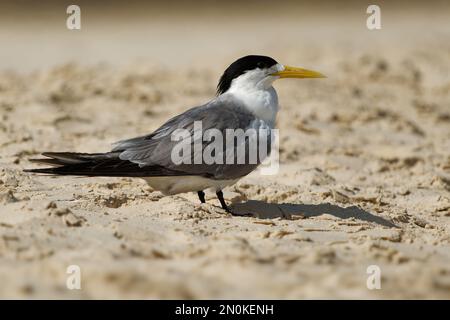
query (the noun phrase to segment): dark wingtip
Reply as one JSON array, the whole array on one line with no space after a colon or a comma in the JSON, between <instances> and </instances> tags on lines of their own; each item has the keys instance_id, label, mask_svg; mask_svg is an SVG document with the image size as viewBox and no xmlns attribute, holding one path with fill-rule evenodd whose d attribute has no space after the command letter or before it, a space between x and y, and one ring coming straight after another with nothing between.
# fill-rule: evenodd
<instances>
[{"instance_id":1,"label":"dark wingtip","mask_svg":"<svg viewBox=\"0 0 450 320\"><path fill-rule=\"evenodd\" d=\"M23 172L30 173L35 173L50 174L54 174L54 168L44 168L40 169L24 169Z\"/></svg>"},{"instance_id":2,"label":"dark wingtip","mask_svg":"<svg viewBox=\"0 0 450 320\"><path fill-rule=\"evenodd\" d=\"M65 153L63 152L42 152L41 155L47 157L51 157L49 158L63 154Z\"/></svg>"},{"instance_id":3,"label":"dark wingtip","mask_svg":"<svg viewBox=\"0 0 450 320\"><path fill-rule=\"evenodd\" d=\"M45 164L55 166L59 166L64 165L64 163L57 159L47 158L35 158L33 159L29 159L30 162L35 163Z\"/></svg>"}]
</instances>

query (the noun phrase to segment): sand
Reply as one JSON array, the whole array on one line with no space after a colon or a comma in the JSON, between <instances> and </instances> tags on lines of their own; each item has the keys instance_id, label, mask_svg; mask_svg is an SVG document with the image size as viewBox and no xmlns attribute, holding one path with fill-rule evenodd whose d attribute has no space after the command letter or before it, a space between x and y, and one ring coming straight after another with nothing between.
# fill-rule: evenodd
<instances>
[{"instance_id":1,"label":"sand","mask_svg":"<svg viewBox=\"0 0 450 320\"><path fill-rule=\"evenodd\" d=\"M53 64L41 54L45 66L21 71L18 60L0 75L0 298L62 298L67 299L108 298L288 298L450 298L450 63L449 28L443 28L445 17L429 16L429 29L423 31L417 20L397 19L397 25L386 19L386 30L376 36L363 28L352 31L358 17L333 29L333 21L312 33L305 32L306 22L292 18L280 26L280 31L301 33L296 42L281 39L280 48L271 47L281 35L260 31L269 37L257 48L286 64L312 68L329 75L325 80L284 80L276 83L281 107L277 122L280 132L280 173L273 176L262 176L256 171L225 190L225 197L235 210L252 216L234 217L223 211L213 193L207 193L207 204L200 206L196 194L162 195L138 179L57 177L31 175L21 170L37 166L27 161L43 151L70 151L91 152L108 151L112 142L150 132L171 116L213 98L219 73L235 58L250 51L242 45L247 33L241 34L234 50L229 48L222 54L198 54L198 64L187 58L174 66L157 63L158 50L151 59L137 59L125 54L121 61L85 63L83 59ZM68 290L66 268L77 264L81 271L81 290ZM367 267L377 265L381 272L381 289L369 290L367 286ZM217 34L216 43L227 37L212 20L200 21L203 34ZM229 32L238 35L239 22ZM253 25L260 26L266 23L255 18ZM188 49L186 55L196 56L195 49ZM175 37L181 26L167 34ZM398 18L407 13L395 11Z\"/></svg>"}]
</instances>

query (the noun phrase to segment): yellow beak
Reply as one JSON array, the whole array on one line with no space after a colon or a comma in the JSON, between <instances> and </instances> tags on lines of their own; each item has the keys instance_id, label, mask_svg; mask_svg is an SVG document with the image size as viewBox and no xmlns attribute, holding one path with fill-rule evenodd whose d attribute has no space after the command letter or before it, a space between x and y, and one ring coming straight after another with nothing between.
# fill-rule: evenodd
<instances>
[{"instance_id":1,"label":"yellow beak","mask_svg":"<svg viewBox=\"0 0 450 320\"><path fill-rule=\"evenodd\" d=\"M277 76L281 78L326 78L326 76L318 72L301 68L294 67L288 66L283 66L286 68L282 71L280 71L272 74L272 76Z\"/></svg>"}]
</instances>

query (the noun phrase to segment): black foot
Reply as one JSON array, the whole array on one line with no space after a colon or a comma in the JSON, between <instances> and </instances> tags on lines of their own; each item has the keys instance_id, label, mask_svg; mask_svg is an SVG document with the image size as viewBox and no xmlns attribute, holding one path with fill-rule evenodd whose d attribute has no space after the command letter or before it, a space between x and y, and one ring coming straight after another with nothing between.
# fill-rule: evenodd
<instances>
[{"instance_id":1,"label":"black foot","mask_svg":"<svg viewBox=\"0 0 450 320\"><path fill-rule=\"evenodd\" d=\"M226 212L231 214L232 215L236 216L240 216L240 215L233 212L227 205L223 197L223 192L221 191L217 191L216 194L220 202L221 206Z\"/></svg>"},{"instance_id":2,"label":"black foot","mask_svg":"<svg viewBox=\"0 0 450 320\"><path fill-rule=\"evenodd\" d=\"M223 209L228 213L229 213L234 216L239 216L241 217L246 216L251 217L254 215L250 214L239 214L232 211L227 205L223 197L223 195L222 191L217 191L216 194L218 198Z\"/></svg>"},{"instance_id":3,"label":"black foot","mask_svg":"<svg viewBox=\"0 0 450 320\"><path fill-rule=\"evenodd\" d=\"M221 191L217 191L216 194L220 202L222 208L226 211L230 213L231 213L231 212L226 203L223 197L223 192Z\"/></svg>"},{"instance_id":4,"label":"black foot","mask_svg":"<svg viewBox=\"0 0 450 320\"><path fill-rule=\"evenodd\" d=\"M205 203L205 193L202 191L198 191L198 196L201 203Z\"/></svg>"}]
</instances>

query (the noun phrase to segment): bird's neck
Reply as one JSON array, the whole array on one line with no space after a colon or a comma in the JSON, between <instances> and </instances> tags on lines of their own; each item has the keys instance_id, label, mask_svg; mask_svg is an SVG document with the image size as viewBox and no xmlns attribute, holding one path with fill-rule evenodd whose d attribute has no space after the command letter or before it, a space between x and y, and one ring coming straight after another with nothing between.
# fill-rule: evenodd
<instances>
[{"instance_id":1,"label":"bird's neck","mask_svg":"<svg viewBox=\"0 0 450 320\"><path fill-rule=\"evenodd\" d=\"M249 111L257 117L265 121L269 126L273 128L275 124L276 117L278 110L278 97L276 92L274 88L271 86L267 88L247 87L238 87L240 88L233 87L229 89L226 93L241 102L244 108Z\"/></svg>"}]
</instances>

